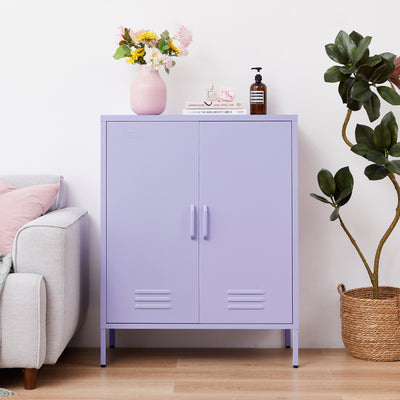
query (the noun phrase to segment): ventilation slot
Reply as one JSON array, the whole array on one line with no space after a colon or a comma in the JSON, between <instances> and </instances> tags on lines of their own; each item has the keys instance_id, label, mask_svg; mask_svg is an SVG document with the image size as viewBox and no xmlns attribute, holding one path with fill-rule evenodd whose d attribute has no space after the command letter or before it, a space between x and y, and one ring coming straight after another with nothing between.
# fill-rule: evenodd
<instances>
[{"instance_id":1,"label":"ventilation slot","mask_svg":"<svg viewBox=\"0 0 400 400\"><path fill-rule=\"evenodd\" d=\"M135 289L134 305L135 309L171 309L172 307L171 303L172 299L172 291L168 289Z\"/></svg>"},{"instance_id":2,"label":"ventilation slot","mask_svg":"<svg viewBox=\"0 0 400 400\"><path fill-rule=\"evenodd\" d=\"M227 290L227 308L230 310L263 310L265 307L265 292L262 290L248 290L243 289L239 290Z\"/></svg>"}]
</instances>

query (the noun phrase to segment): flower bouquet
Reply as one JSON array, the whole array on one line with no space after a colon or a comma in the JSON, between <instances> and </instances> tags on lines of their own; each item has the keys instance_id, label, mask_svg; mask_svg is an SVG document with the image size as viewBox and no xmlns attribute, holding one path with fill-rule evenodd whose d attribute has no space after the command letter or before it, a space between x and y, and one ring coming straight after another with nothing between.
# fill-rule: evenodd
<instances>
[{"instance_id":1,"label":"flower bouquet","mask_svg":"<svg viewBox=\"0 0 400 400\"><path fill-rule=\"evenodd\" d=\"M119 45L113 57L116 59L127 58L127 63L144 65L148 65L153 70L158 70L162 68L168 73L175 64L174 57L186 56L189 53L187 49L192 40L192 32L181 24L176 35L170 36L169 32L166 30L158 36L155 32L148 30L140 30L135 32L128 28L121 26L119 28L119 33L117 36L117 42Z\"/></svg>"}]
</instances>

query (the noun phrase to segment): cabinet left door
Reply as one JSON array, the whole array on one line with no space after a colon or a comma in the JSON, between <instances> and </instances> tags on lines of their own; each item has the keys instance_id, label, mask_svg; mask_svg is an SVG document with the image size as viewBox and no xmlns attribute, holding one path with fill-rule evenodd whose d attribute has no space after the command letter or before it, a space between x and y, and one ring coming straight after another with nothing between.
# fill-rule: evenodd
<instances>
[{"instance_id":1,"label":"cabinet left door","mask_svg":"<svg viewBox=\"0 0 400 400\"><path fill-rule=\"evenodd\" d=\"M198 313L198 236L196 220L198 197L198 124L190 122L108 122L106 129L106 284L107 323L198 323Z\"/></svg>"}]
</instances>

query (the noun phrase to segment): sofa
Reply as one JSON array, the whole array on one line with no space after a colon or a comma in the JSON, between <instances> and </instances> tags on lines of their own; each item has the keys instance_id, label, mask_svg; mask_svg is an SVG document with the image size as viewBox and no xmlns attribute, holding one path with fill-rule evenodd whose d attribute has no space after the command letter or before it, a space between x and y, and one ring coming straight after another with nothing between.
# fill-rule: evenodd
<instances>
[{"instance_id":1,"label":"sofa","mask_svg":"<svg viewBox=\"0 0 400 400\"><path fill-rule=\"evenodd\" d=\"M87 211L76 207L66 207L65 185L63 177L55 175L0 175L0 179L7 181L18 189L29 186L53 183L59 183L59 191L47 213L27 223L18 230L12 246L13 273L8 274L0 298L0 368L23 368L25 389L36 389L38 372L43 364L55 364L76 331L84 315L87 301L85 288L87 268L86 256L87 224Z\"/></svg>"}]
</instances>

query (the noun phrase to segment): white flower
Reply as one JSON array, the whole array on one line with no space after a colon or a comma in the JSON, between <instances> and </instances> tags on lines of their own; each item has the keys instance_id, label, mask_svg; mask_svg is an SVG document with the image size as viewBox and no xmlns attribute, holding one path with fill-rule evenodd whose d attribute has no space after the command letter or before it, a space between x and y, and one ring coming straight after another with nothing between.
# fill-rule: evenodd
<instances>
[{"instance_id":1,"label":"white flower","mask_svg":"<svg viewBox=\"0 0 400 400\"><path fill-rule=\"evenodd\" d=\"M147 53L143 57L146 63L151 69L158 70L163 67L163 66L165 62L162 54L157 48L153 47L149 47L145 44L145 51Z\"/></svg>"}]
</instances>

